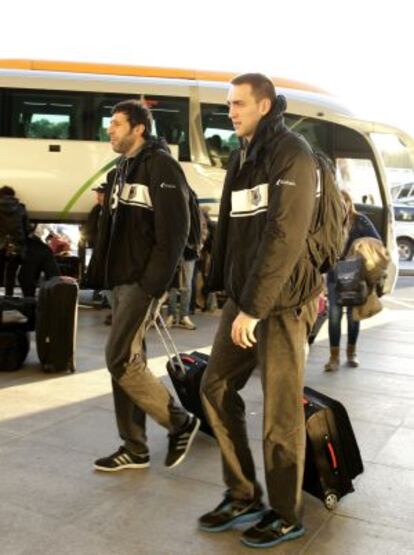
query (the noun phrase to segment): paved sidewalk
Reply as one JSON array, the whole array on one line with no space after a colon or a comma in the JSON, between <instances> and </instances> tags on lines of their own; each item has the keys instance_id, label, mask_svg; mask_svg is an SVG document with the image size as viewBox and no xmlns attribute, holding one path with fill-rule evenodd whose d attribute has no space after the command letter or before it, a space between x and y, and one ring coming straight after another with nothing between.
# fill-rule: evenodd
<instances>
[{"instance_id":1,"label":"paved sidewalk","mask_svg":"<svg viewBox=\"0 0 414 555\"><path fill-rule=\"evenodd\" d=\"M74 375L54 376L41 374L33 347L25 368L17 373L0 373L0 555L122 555L223 555L252 552L239 543L237 529L216 535L197 531L196 517L217 504L223 491L218 450L213 440L199 434L186 461L175 469L167 471L163 464L167 444L164 430L150 421L148 433L151 452L151 469L129 470L109 475L92 471L94 458L113 452L119 445L114 421L109 377L104 367L103 350L107 329L102 323L106 312L82 307L79 319L77 371ZM336 373L328 374L321 371L328 355L326 325L311 349L306 384L341 400L348 408L363 455L365 471L355 482L356 491L343 499L332 514L319 501L305 493L305 525L308 532L303 538L267 551L282 554L389 555L414 553L414 379L414 329L413 312L402 307L393 308L364 323L359 352L361 367L357 369L342 368ZM254 375L244 391L250 434L259 472L262 478L261 431L262 409L259 375ZM194 318L199 327L197 332L174 330L173 334L181 350L200 349L209 351L218 319L217 315L199 314ZM151 331L147 342L152 368L168 382L165 372L165 358L155 332Z\"/></svg>"}]
</instances>

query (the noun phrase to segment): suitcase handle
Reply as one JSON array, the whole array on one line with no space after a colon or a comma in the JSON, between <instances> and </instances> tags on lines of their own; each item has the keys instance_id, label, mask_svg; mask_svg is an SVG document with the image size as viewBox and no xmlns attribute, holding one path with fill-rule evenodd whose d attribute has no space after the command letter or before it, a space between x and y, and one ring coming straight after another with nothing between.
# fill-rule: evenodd
<instances>
[{"instance_id":1,"label":"suitcase handle","mask_svg":"<svg viewBox=\"0 0 414 555\"><path fill-rule=\"evenodd\" d=\"M179 372L177 373L177 377L183 379L187 373L182 360L178 352L175 344L162 316L158 310L154 315L153 320L153 324L157 331L165 350L172 369L176 369L178 364ZM174 357L171 355L170 348L173 353Z\"/></svg>"}]
</instances>

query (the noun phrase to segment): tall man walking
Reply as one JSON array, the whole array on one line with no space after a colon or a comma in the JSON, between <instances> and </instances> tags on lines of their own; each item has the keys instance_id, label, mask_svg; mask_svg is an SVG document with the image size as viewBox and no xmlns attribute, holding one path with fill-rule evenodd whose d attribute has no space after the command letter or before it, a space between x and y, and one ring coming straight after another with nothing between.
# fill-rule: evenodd
<instances>
[{"instance_id":1,"label":"tall man walking","mask_svg":"<svg viewBox=\"0 0 414 555\"><path fill-rule=\"evenodd\" d=\"M217 234L213 251L213 271L210 285L212 290L226 290L229 297L225 305L202 386L203 402L221 450L225 483L228 488L223 501L212 511L199 518L200 529L217 532L228 529L238 523L259 521L256 525L246 530L241 537L242 542L252 547L267 547L302 535L302 489L305 443L305 426L302 402L303 380L308 334L316 317L318 294L321 288L321 279L307 252L306 239L315 203L317 176L311 149L303 138L289 131L284 125L283 114L286 104L284 97L276 96L273 83L262 74L244 74L233 79L228 97L229 115L242 147L232 155L223 190ZM266 480L270 509L266 510L262 500L262 489L256 478L254 463L246 432L244 403L239 393L258 364L261 370L264 400L263 443Z\"/></svg>"},{"instance_id":2,"label":"tall man walking","mask_svg":"<svg viewBox=\"0 0 414 555\"><path fill-rule=\"evenodd\" d=\"M114 151L121 154L110 192L107 196L102 216L101 227L90 274L94 286L103 288L102 277L113 292L112 325L106 347L106 357L108 368L112 376L113 393L119 434L124 443L117 452L95 461L95 469L103 471L116 471L128 468L142 468L150 466L145 425L147 414L168 430L169 442L165 465L170 468L178 465L185 457L198 430L200 421L177 404L168 390L148 369L145 348L145 332L152 316L157 309L169 286L186 244L189 228L188 187L185 177L179 165L170 154L165 144L151 136L151 116L149 111L135 100L121 102L114 107L108 133Z\"/></svg>"}]
</instances>

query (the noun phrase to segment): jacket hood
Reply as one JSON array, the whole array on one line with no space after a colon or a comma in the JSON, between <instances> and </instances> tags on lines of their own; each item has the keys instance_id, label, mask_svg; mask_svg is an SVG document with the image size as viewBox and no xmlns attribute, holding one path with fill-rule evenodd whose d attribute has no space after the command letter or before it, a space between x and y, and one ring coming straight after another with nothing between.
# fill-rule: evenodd
<instances>
[{"instance_id":1,"label":"jacket hood","mask_svg":"<svg viewBox=\"0 0 414 555\"><path fill-rule=\"evenodd\" d=\"M170 149L166 141L163 137L159 138L152 136L148 139L147 139L142 149L139 154L142 154L144 156L152 154L156 151L163 151L171 154Z\"/></svg>"},{"instance_id":2,"label":"jacket hood","mask_svg":"<svg viewBox=\"0 0 414 555\"><path fill-rule=\"evenodd\" d=\"M159 138L152 136L148 139L147 139L143 146L136 155L130 158L126 158L125 156L121 156L118 160L117 167L117 172L124 173L129 175L134 173L139 164L151 157L158 152L162 152L167 154L171 154L170 150L167 143L164 138Z\"/></svg>"},{"instance_id":3,"label":"jacket hood","mask_svg":"<svg viewBox=\"0 0 414 555\"><path fill-rule=\"evenodd\" d=\"M285 129L283 115L287 106L287 102L285 96L281 95L277 95L276 100L271 109L260 121L253 137L247 148L247 158L256 158L258 152L264 144L273 139L275 135Z\"/></svg>"}]
</instances>

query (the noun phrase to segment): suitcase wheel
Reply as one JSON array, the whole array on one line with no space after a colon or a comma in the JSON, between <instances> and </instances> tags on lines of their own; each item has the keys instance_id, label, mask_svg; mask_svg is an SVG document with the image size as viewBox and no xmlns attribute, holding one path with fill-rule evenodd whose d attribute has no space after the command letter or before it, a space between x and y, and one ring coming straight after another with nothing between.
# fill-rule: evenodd
<instances>
[{"instance_id":1,"label":"suitcase wheel","mask_svg":"<svg viewBox=\"0 0 414 555\"><path fill-rule=\"evenodd\" d=\"M331 511L335 510L337 506L338 502L338 494L332 491L330 491L325 494L324 500L324 504L327 509Z\"/></svg>"}]
</instances>

